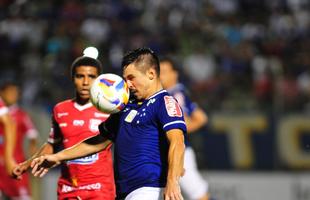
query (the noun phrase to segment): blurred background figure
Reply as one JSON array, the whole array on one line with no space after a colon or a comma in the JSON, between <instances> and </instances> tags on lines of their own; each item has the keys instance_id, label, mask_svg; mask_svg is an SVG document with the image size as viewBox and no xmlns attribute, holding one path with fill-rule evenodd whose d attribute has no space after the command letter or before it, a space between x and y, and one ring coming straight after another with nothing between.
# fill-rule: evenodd
<instances>
[{"instance_id":1,"label":"blurred background figure","mask_svg":"<svg viewBox=\"0 0 310 200\"><path fill-rule=\"evenodd\" d=\"M15 124L8 112L8 110L0 96L0 178L1 176L0 183L0 199L4 198L3 189L6 187L8 187L2 177L9 177L12 173L13 169L16 165L16 163L13 156L14 151L16 131L15 128Z\"/></svg>"},{"instance_id":2,"label":"blurred background figure","mask_svg":"<svg viewBox=\"0 0 310 200\"><path fill-rule=\"evenodd\" d=\"M207 124L207 116L204 111L195 104L190 98L186 90L185 86L181 83L179 83L179 72L174 62L169 58L164 58L160 60L160 79L164 88L177 100L181 107L184 113L184 118L186 123L188 136L196 132ZM190 200L208 200L208 184L198 170L198 168L195 153L193 149L190 145L188 139L184 141L186 145L185 151L184 160L185 175L180 179L180 185L182 190Z\"/></svg>"},{"instance_id":3,"label":"blurred background figure","mask_svg":"<svg viewBox=\"0 0 310 200\"><path fill-rule=\"evenodd\" d=\"M38 132L35 127L30 117L18 104L20 93L18 84L12 81L8 81L0 84L0 96L8 107L9 113L16 125L16 133L14 151L14 160L18 163L24 160L26 156L32 155L36 150L37 146L37 142ZM0 189L4 195L9 199L23 200L27 200L31 199L31 190L29 178L27 172L23 175L21 180L15 180L7 175L3 174L3 170L1 168L0 177L1 187ZM27 139L28 144L24 142ZM24 150L27 149L27 151Z\"/></svg>"}]
</instances>

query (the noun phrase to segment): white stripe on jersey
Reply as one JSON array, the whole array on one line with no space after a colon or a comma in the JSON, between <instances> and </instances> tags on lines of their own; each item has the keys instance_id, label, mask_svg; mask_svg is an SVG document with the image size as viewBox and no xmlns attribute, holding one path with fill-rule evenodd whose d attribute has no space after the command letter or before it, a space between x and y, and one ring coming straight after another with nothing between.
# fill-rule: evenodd
<instances>
[{"instance_id":1,"label":"white stripe on jersey","mask_svg":"<svg viewBox=\"0 0 310 200\"><path fill-rule=\"evenodd\" d=\"M185 124L185 122L181 120L177 120L177 121L170 122L164 125L163 128L164 128L170 125L180 123Z\"/></svg>"}]
</instances>

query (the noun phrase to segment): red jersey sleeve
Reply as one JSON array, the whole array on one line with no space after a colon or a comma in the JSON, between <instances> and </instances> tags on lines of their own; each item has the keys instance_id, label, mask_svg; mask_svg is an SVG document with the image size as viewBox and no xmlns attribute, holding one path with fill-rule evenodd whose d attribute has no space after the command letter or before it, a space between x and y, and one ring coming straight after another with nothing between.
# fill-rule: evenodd
<instances>
[{"instance_id":1,"label":"red jersey sleeve","mask_svg":"<svg viewBox=\"0 0 310 200\"><path fill-rule=\"evenodd\" d=\"M0 99L0 116L1 116L8 113L8 109L5 105L1 98Z\"/></svg>"}]
</instances>

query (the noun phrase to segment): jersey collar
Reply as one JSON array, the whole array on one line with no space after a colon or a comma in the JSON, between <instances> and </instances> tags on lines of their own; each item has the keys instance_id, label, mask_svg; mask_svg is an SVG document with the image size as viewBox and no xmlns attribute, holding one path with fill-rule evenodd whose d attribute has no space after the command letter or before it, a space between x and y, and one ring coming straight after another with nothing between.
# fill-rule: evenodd
<instances>
[{"instance_id":1,"label":"jersey collar","mask_svg":"<svg viewBox=\"0 0 310 200\"><path fill-rule=\"evenodd\" d=\"M156 96L162 93L166 93L167 92L165 89L161 90L157 92L145 100L148 100L155 97Z\"/></svg>"},{"instance_id":2,"label":"jersey collar","mask_svg":"<svg viewBox=\"0 0 310 200\"><path fill-rule=\"evenodd\" d=\"M84 105L81 105L76 102L73 103L75 104L73 104L76 109L80 111L82 111L88 108L92 107L92 103L90 102Z\"/></svg>"}]
</instances>

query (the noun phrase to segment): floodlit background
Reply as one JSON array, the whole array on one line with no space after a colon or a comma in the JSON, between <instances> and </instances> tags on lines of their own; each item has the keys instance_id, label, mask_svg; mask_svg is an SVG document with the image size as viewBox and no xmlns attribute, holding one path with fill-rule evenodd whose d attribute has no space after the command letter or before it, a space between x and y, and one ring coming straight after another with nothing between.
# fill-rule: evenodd
<instances>
[{"instance_id":1,"label":"floodlit background","mask_svg":"<svg viewBox=\"0 0 310 200\"><path fill-rule=\"evenodd\" d=\"M74 58L79 57L87 46L96 46L99 51L99 58L103 63L105 72L121 73L120 64L122 56L127 50L147 45L161 56L169 55L176 59L183 72L182 80L192 94L192 98L209 114L210 123L190 138L196 151L199 167L209 181L211 194L217 200L310 200L310 194L310 11L310 0L122 0L96 0L88 1L70 0L38 1L16 0L0 0L0 82L9 79L17 80L21 85L23 94L20 102L23 107L29 111L40 131L41 142L46 141L50 126L50 115L52 107L59 101L72 97L73 89L69 75L69 67ZM33 186L35 199L56 199L57 169L41 180L34 179Z\"/></svg>"}]
</instances>

